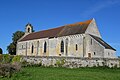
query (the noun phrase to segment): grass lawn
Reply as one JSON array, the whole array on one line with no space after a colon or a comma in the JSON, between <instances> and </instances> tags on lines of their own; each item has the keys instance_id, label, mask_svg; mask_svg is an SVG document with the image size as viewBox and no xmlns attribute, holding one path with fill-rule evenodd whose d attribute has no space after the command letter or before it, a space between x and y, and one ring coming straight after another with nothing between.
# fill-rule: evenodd
<instances>
[{"instance_id":1,"label":"grass lawn","mask_svg":"<svg viewBox=\"0 0 120 80\"><path fill-rule=\"evenodd\" d=\"M75 69L59 68L51 68L35 67L24 67L26 68L22 68L21 72L15 74L10 78L0 78L0 80L120 80L120 69L110 69L94 68L96 69L90 68L83 68Z\"/></svg>"}]
</instances>

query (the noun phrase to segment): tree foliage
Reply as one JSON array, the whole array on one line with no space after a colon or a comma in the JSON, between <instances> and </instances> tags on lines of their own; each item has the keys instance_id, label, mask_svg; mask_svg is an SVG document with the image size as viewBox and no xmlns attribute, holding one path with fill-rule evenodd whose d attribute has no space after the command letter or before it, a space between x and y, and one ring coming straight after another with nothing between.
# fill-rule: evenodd
<instances>
[{"instance_id":1,"label":"tree foliage","mask_svg":"<svg viewBox=\"0 0 120 80\"><path fill-rule=\"evenodd\" d=\"M16 55L16 46L17 42L24 34L24 32L20 31L15 31L17 32L13 33L12 38L12 43L10 43L7 47L7 51L8 49L9 54L14 55Z\"/></svg>"},{"instance_id":2,"label":"tree foliage","mask_svg":"<svg viewBox=\"0 0 120 80\"><path fill-rule=\"evenodd\" d=\"M1 48L0 49L0 54L4 53L3 52Z\"/></svg>"},{"instance_id":3,"label":"tree foliage","mask_svg":"<svg viewBox=\"0 0 120 80\"><path fill-rule=\"evenodd\" d=\"M24 32L20 31L16 31L15 34L14 32L12 37L13 43L15 43L16 44L19 39L24 35Z\"/></svg>"}]
</instances>

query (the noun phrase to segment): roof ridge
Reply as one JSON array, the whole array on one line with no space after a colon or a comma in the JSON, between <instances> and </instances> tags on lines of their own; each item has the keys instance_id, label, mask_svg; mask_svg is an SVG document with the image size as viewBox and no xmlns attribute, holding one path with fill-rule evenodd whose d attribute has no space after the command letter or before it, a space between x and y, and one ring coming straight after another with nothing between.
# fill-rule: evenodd
<instances>
[{"instance_id":1,"label":"roof ridge","mask_svg":"<svg viewBox=\"0 0 120 80\"><path fill-rule=\"evenodd\" d=\"M32 32L35 33L43 31L46 31L55 29L67 26L72 25L72 24L68 24L66 25L65 25L57 27L44 30L36 31L38 32ZM90 23L93 19L89 19L91 20L88 20L80 22L73 23L73 26L75 24L83 23L84 25L84 23L89 21L89 25Z\"/></svg>"},{"instance_id":2,"label":"roof ridge","mask_svg":"<svg viewBox=\"0 0 120 80\"><path fill-rule=\"evenodd\" d=\"M93 19L89 19L91 20L87 20L80 22L78 22L71 24L64 25L67 26L74 25L72 26L77 25L81 25L86 23L90 24Z\"/></svg>"},{"instance_id":3,"label":"roof ridge","mask_svg":"<svg viewBox=\"0 0 120 80\"><path fill-rule=\"evenodd\" d=\"M47 31L60 28L65 27L63 26L59 26L61 27L49 28L51 29L42 30L35 32L30 33L30 34L35 33L46 31Z\"/></svg>"}]
</instances>

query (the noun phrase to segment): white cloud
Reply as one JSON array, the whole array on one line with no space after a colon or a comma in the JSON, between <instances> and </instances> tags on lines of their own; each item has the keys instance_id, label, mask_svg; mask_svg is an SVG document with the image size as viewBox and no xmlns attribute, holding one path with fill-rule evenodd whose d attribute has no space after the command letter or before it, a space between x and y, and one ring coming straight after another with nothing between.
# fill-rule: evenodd
<instances>
[{"instance_id":1,"label":"white cloud","mask_svg":"<svg viewBox=\"0 0 120 80\"><path fill-rule=\"evenodd\" d=\"M89 16L97 12L98 12L103 9L108 7L112 7L111 6L119 4L120 2L119 0L109 0L107 1L102 1L101 3L95 4L89 8L84 11L82 11L84 12L80 15L84 17L86 16Z\"/></svg>"}]
</instances>

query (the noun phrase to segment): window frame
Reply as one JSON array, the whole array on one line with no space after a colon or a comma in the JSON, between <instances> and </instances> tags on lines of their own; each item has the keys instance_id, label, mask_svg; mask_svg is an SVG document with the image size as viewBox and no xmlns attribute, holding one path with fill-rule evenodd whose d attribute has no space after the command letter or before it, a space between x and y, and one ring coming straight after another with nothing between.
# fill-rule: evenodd
<instances>
[{"instance_id":1,"label":"window frame","mask_svg":"<svg viewBox=\"0 0 120 80\"><path fill-rule=\"evenodd\" d=\"M64 41L62 39L61 44L61 48L60 52L63 53L64 53Z\"/></svg>"},{"instance_id":2,"label":"window frame","mask_svg":"<svg viewBox=\"0 0 120 80\"><path fill-rule=\"evenodd\" d=\"M75 47L76 51L78 51L78 47L77 43Z\"/></svg>"},{"instance_id":3,"label":"window frame","mask_svg":"<svg viewBox=\"0 0 120 80\"><path fill-rule=\"evenodd\" d=\"M44 53L48 52L47 51L47 44L45 40L44 47Z\"/></svg>"}]
</instances>

